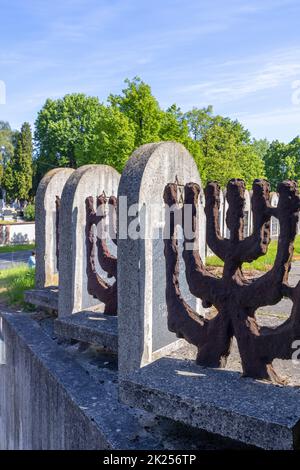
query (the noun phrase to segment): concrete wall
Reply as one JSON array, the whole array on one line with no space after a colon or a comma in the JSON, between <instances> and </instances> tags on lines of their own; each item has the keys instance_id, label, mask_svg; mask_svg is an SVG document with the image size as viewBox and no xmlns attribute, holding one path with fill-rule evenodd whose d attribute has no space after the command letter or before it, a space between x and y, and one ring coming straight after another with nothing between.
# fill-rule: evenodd
<instances>
[{"instance_id":1,"label":"concrete wall","mask_svg":"<svg viewBox=\"0 0 300 470\"><path fill-rule=\"evenodd\" d=\"M34 222L30 223L20 223L4 225L0 225L0 230L5 232L7 226L9 231L9 235L8 242L11 244L20 244L31 243L35 241L35 223ZM4 237L0 237L1 238L4 240Z\"/></svg>"},{"instance_id":2,"label":"concrete wall","mask_svg":"<svg viewBox=\"0 0 300 470\"><path fill-rule=\"evenodd\" d=\"M8 314L1 314L0 321L0 450L19 449L95 449L111 448L110 443L94 421L97 421L94 405L95 399L100 400L99 387L78 364L74 363L41 329L38 324L26 315Z\"/></svg>"}]
</instances>

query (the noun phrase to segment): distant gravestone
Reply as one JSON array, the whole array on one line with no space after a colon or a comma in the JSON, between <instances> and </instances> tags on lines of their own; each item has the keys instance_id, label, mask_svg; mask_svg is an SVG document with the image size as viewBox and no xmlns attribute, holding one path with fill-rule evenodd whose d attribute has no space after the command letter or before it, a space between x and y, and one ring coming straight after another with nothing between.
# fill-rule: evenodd
<instances>
[{"instance_id":1,"label":"distant gravestone","mask_svg":"<svg viewBox=\"0 0 300 470\"><path fill-rule=\"evenodd\" d=\"M225 213L225 199L223 190L220 190L220 197L219 216L219 222L220 234L223 238L227 236L226 233ZM206 242L206 256L212 256L214 255L213 251L209 248L208 244Z\"/></svg>"},{"instance_id":2,"label":"distant gravestone","mask_svg":"<svg viewBox=\"0 0 300 470\"><path fill-rule=\"evenodd\" d=\"M122 373L139 368L166 353L179 347L182 343L168 330L165 294L166 281L163 234L165 218L163 194L166 184L176 182L180 192L185 184L192 181L201 185L199 174L194 160L182 144L171 142L158 143L143 145L135 151L127 163L121 177L118 195L118 293L119 369ZM191 295L186 282L184 271L181 266L180 286L185 299L195 310L200 311L201 307L195 298ZM204 239L205 231L205 220L202 206L200 203L200 250L203 257L205 249ZM131 237L131 230L135 225L139 228L140 234L136 237ZM182 239L179 248L182 250Z\"/></svg>"},{"instance_id":3,"label":"distant gravestone","mask_svg":"<svg viewBox=\"0 0 300 470\"><path fill-rule=\"evenodd\" d=\"M252 219L251 202L251 198L250 194L248 190L246 190L245 193L245 197L244 216L244 237L246 237L250 235L252 231Z\"/></svg>"},{"instance_id":4,"label":"distant gravestone","mask_svg":"<svg viewBox=\"0 0 300 470\"><path fill-rule=\"evenodd\" d=\"M244 237L246 237L250 235L252 231L252 220L251 199L251 195L250 193L247 189L245 192L244 219ZM224 238L230 238L230 232L226 224L226 216L228 209L228 204L226 196L226 190L224 190L223 197L223 202L224 200L223 207L224 216L223 219L223 230Z\"/></svg>"},{"instance_id":5,"label":"distant gravestone","mask_svg":"<svg viewBox=\"0 0 300 470\"><path fill-rule=\"evenodd\" d=\"M86 198L92 196L96 205L96 198L104 192L108 196L117 196L118 187L120 176L116 170L107 165L85 165L76 170L71 176L64 188L61 199L60 210L60 255L59 259L60 267L58 312L59 318L67 317L85 310L94 309L98 306L101 307L101 302L88 293L87 284L87 262L86 239ZM102 271L96 256L95 259L97 272L103 277L107 274ZM116 255L116 246L111 243L109 247L113 255ZM106 279L109 284L113 281Z\"/></svg>"},{"instance_id":6,"label":"distant gravestone","mask_svg":"<svg viewBox=\"0 0 300 470\"><path fill-rule=\"evenodd\" d=\"M61 197L64 186L66 182L74 170L69 168L58 168L48 171L39 184L36 195L35 205L36 207L35 222L36 260L36 279L35 277L36 288L41 289L45 287L58 285L58 275L56 249L57 249L56 240L57 229L56 226L56 196Z\"/></svg>"},{"instance_id":7,"label":"distant gravestone","mask_svg":"<svg viewBox=\"0 0 300 470\"><path fill-rule=\"evenodd\" d=\"M271 218L271 238L277 238L279 235L279 224L278 219L276 219L273 215ZM271 193L270 198L271 206L273 207L277 207L279 198L278 199L278 195L276 192L272 192L274 193Z\"/></svg>"}]
</instances>

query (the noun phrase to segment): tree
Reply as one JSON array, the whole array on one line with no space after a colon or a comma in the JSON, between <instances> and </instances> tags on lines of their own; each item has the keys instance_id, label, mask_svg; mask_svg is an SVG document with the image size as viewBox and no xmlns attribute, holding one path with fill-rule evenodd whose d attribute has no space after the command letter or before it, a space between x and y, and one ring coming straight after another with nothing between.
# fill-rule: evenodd
<instances>
[{"instance_id":1,"label":"tree","mask_svg":"<svg viewBox=\"0 0 300 470\"><path fill-rule=\"evenodd\" d=\"M36 171L35 180L39 180L50 168L61 166L68 166L74 168L78 168L78 158L86 162L91 161L93 156L90 152L97 135L97 126L102 106L97 97L89 97L83 94L69 94L60 99L54 100L48 99L43 107L38 114L35 124L36 166Z\"/></svg>"},{"instance_id":2,"label":"tree","mask_svg":"<svg viewBox=\"0 0 300 470\"><path fill-rule=\"evenodd\" d=\"M159 134L160 139L164 141L169 141L173 140L179 142L183 142L189 137L189 133L188 124L181 109L176 106L176 104L172 104L165 112L162 112L161 117L160 127Z\"/></svg>"},{"instance_id":3,"label":"tree","mask_svg":"<svg viewBox=\"0 0 300 470\"><path fill-rule=\"evenodd\" d=\"M293 161L290 159L286 160L288 153L288 145L275 140L276 141L271 142L270 146L264 158L266 171L266 176L271 185L272 190L276 191L277 186L278 182L283 181L286 177L286 175L294 173L295 166Z\"/></svg>"},{"instance_id":4,"label":"tree","mask_svg":"<svg viewBox=\"0 0 300 470\"><path fill-rule=\"evenodd\" d=\"M207 127L206 131L199 142L203 157L204 179L205 184L209 180L215 180L219 182L222 187L226 186L228 180L232 178L243 178L248 189L251 188L253 180L264 176L264 162L257 154L251 143L249 132L237 121L233 121L228 118L223 118L219 116L215 116L212 121L211 125Z\"/></svg>"},{"instance_id":5,"label":"tree","mask_svg":"<svg viewBox=\"0 0 300 470\"><path fill-rule=\"evenodd\" d=\"M8 162L12 157L14 152L14 148L16 143L16 131L12 130L8 122L0 121L0 185L2 180L2 179L5 168Z\"/></svg>"},{"instance_id":6,"label":"tree","mask_svg":"<svg viewBox=\"0 0 300 470\"><path fill-rule=\"evenodd\" d=\"M58 100L47 100L37 117L35 134L36 150L36 157L34 161L34 187L35 189L42 175L52 167L69 166L76 168L81 165L91 163L108 163L121 172L126 161L134 149L145 143L170 140L179 142L186 146L195 159L203 182L213 179L218 179L223 187L230 177L243 177L248 187L252 184L252 180L264 175L264 160L267 144L262 141L251 141L250 133L240 123L218 115L214 115L212 106L193 109L184 113L174 104L164 111L160 107L149 86L137 76L131 80L125 79L125 87L119 95L109 95L107 106L99 102L98 98L77 94L68 95Z\"/></svg>"},{"instance_id":7,"label":"tree","mask_svg":"<svg viewBox=\"0 0 300 470\"><path fill-rule=\"evenodd\" d=\"M267 178L271 185L272 190L276 191L278 183L286 179L293 179L300 180L300 137L296 137L289 143L285 144L276 140L271 143L267 152L266 153L264 158Z\"/></svg>"},{"instance_id":8,"label":"tree","mask_svg":"<svg viewBox=\"0 0 300 470\"><path fill-rule=\"evenodd\" d=\"M213 107L210 105L205 108L199 108L193 107L192 110L185 113L184 117L187 123L188 129L191 136L194 140L198 140L202 139L208 130L213 124L214 120L213 115Z\"/></svg>"},{"instance_id":9,"label":"tree","mask_svg":"<svg viewBox=\"0 0 300 470\"><path fill-rule=\"evenodd\" d=\"M112 166L121 172L128 158L135 148L135 129L133 123L123 114L116 108L109 106L102 106L97 125L95 127L95 138L91 140L90 146L86 152L80 152L80 146L78 149L77 164L81 165L89 163L107 164Z\"/></svg>"},{"instance_id":10,"label":"tree","mask_svg":"<svg viewBox=\"0 0 300 470\"><path fill-rule=\"evenodd\" d=\"M32 137L30 125L25 122L22 126L16 140L16 145L13 156L9 161L6 166L3 178L3 185L6 190L8 198L27 199L29 198L29 194L32 187Z\"/></svg>"},{"instance_id":11,"label":"tree","mask_svg":"<svg viewBox=\"0 0 300 470\"><path fill-rule=\"evenodd\" d=\"M159 141L160 139L159 135L160 131L162 116L162 112L159 106L158 102L152 94L150 86L144 82L138 77L136 77L132 80L126 79L125 82L128 86L123 89L121 95L110 95L108 101L112 107L116 108L125 115L126 115L133 124L135 129L135 139L134 146L137 147L145 143Z\"/></svg>"},{"instance_id":12,"label":"tree","mask_svg":"<svg viewBox=\"0 0 300 470\"><path fill-rule=\"evenodd\" d=\"M252 141L252 145L254 149L256 154L263 160L270 146L270 142L265 138L266 139L255 139L255 137Z\"/></svg>"}]
</instances>

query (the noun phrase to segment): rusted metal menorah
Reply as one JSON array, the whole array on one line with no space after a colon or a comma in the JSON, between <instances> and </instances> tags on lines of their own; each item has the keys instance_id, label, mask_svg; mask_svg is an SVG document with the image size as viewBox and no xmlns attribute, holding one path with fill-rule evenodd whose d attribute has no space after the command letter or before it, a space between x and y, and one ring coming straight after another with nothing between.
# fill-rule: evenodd
<instances>
[{"instance_id":1,"label":"rusted metal menorah","mask_svg":"<svg viewBox=\"0 0 300 470\"><path fill-rule=\"evenodd\" d=\"M300 202L297 184L293 181L284 181L278 185L279 200L277 208L271 207L269 182L258 178L253 183L252 207L253 217L253 233L245 239L243 235L244 216L243 212L245 187L244 180L233 179L228 182L226 195L228 203L226 223L230 233L230 239L221 238L219 223L220 187L216 182L209 182L205 189L206 236L208 245L215 254L224 261L224 266L222 278L217 277L207 270L199 254L198 247L198 225L197 210L200 187L194 183L185 184L184 204L189 204L192 209L192 234L186 235L185 225L187 221L182 216L184 233L183 257L185 264L186 277L191 293L201 299L204 307L215 307L218 313L212 318L204 318L194 311L182 298L179 283L179 255L176 231L176 211L182 211L177 202L177 188L175 183L169 184L164 189L164 200L167 205L176 209L170 212L170 237L164 239L167 278L166 297L168 312L168 328L180 338L184 338L198 349L196 362L200 365L208 367L225 367L231 348L233 336L236 337L241 359L244 376L269 380L276 383L285 383L274 370L272 362L275 358L290 359L294 351L292 347L293 340L300 339L300 281L295 288L288 285L288 278L293 252L293 246L299 214ZM267 252L270 239L270 219L273 215L279 220L280 228L277 252L273 267L261 277L246 279L243 274L242 267L243 262L252 262ZM259 326L255 317L255 312L259 307L278 303L284 297L290 298L294 304L289 318L276 328Z\"/></svg>"},{"instance_id":2,"label":"rusted metal menorah","mask_svg":"<svg viewBox=\"0 0 300 470\"><path fill-rule=\"evenodd\" d=\"M105 304L104 313L110 315L117 315L117 282L110 284L98 274L96 267L96 250L99 264L106 273L108 278L112 277L117 278L117 258L111 254L107 244L105 225L108 215L106 209L107 197L104 193L97 197L96 212L94 208L94 198L91 196L86 199L86 246L87 266L86 270L87 278L87 289L89 294ZM117 244L115 233L115 218L117 203L116 197L110 196L108 203L111 209L111 215L110 226L114 234L111 238L114 243ZM100 236L95 237L94 232L94 225L100 232Z\"/></svg>"}]
</instances>

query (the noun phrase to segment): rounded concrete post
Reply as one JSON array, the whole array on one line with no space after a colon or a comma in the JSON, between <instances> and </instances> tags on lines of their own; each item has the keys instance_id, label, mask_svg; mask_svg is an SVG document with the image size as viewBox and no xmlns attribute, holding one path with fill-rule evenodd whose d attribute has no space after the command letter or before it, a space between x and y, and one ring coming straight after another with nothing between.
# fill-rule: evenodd
<instances>
[{"instance_id":1,"label":"rounded concrete post","mask_svg":"<svg viewBox=\"0 0 300 470\"><path fill-rule=\"evenodd\" d=\"M87 291L86 261L86 237L85 233L86 217L86 208L85 201L87 197L93 196L96 204L96 198L104 192L108 196L117 196L118 187L120 176L118 172L113 168L107 165L98 165L94 164L80 167L72 174L64 188L61 199L60 216L60 268L58 313L59 317L67 316L90 308L94 308L101 305L98 300L93 298ZM97 269L101 270L99 265Z\"/></svg>"},{"instance_id":2,"label":"rounded concrete post","mask_svg":"<svg viewBox=\"0 0 300 470\"><path fill-rule=\"evenodd\" d=\"M193 158L183 145L173 142L163 142L144 145L136 150L127 163L121 177L118 194L118 320L119 342L119 369L121 373L137 369L169 351L178 347L179 342L174 334L168 331L165 291L166 282L163 234L165 219L163 194L166 183L177 182L179 191L183 191L184 185L189 182L201 183L197 167ZM198 300L190 294L185 277L185 270L183 260L180 266L180 280L181 290L186 300L194 308L199 311L200 307ZM200 202L200 252L204 260L205 244L205 219L202 205ZM136 226L141 231L140 237L131 238L130 231ZM182 239L180 245L182 251Z\"/></svg>"},{"instance_id":3,"label":"rounded concrete post","mask_svg":"<svg viewBox=\"0 0 300 470\"><path fill-rule=\"evenodd\" d=\"M58 275L56 253L56 196L61 197L64 185L74 170L70 168L55 168L46 173L40 182L37 190L35 202L36 211L35 218L35 231L36 253L36 272L35 274L36 288L42 289L43 287L58 285Z\"/></svg>"}]
</instances>

